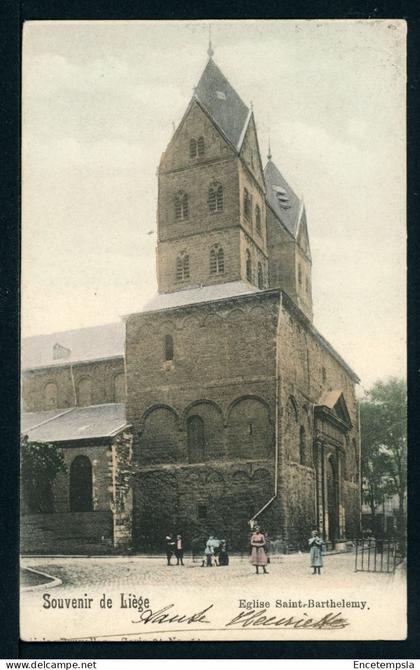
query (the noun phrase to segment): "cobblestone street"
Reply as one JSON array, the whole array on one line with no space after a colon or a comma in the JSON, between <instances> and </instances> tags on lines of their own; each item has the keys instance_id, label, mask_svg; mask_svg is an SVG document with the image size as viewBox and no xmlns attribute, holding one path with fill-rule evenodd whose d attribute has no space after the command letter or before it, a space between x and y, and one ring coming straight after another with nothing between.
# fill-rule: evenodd
<instances>
[{"instance_id":1,"label":"cobblestone street","mask_svg":"<svg viewBox=\"0 0 420 670\"><path fill-rule=\"evenodd\" d=\"M298 554L273 556L268 567L269 575L256 575L255 570L250 564L247 557L231 557L230 566L222 567L202 568L199 559L195 563L188 557L184 559L185 566L167 566L165 556L149 558L141 556L121 557L33 557L22 559L22 566L38 569L62 580L64 587L91 587L105 585L118 588L143 584L167 585L186 584L210 588L212 583L244 584L249 585L257 580L260 585L262 580L275 580L276 586L292 584L304 580L308 582L326 582L328 587L351 579L356 584L370 583L374 580L383 584L392 580L392 576L383 574L354 573L354 553L331 555L325 557L325 567L321 576L312 575L307 554Z\"/></svg>"}]
</instances>

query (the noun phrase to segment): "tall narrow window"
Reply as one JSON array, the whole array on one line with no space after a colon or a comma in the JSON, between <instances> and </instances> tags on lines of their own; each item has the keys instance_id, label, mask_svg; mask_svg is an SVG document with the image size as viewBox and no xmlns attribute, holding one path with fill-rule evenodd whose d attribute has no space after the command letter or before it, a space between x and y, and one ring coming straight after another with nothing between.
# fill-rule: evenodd
<instances>
[{"instance_id":1,"label":"tall narrow window","mask_svg":"<svg viewBox=\"0 0 420 670\"><path fill-rule=\"evenodd\" d=\"M165 356L165 360L168 361L172 361L174 357L174 346L173 339L171 335L166 335L165 338L164 342Z\"/></svg>"},{"instance_id":2,"label":"tall narrow window","mask_svg":"<svg viewBox=\"0 0 420 670\"><path fill-rule=\"evenodd\" d=\"M205 151L204 137L200 136L198 139L197 144L197 151L199 156L200 156L204 155Z\"/></svg>"},{"instance_id":3,"label":"tall narrow window","mask_svg":"<svg viewBox=\"0 0 420 670\"><path fill-rule=\"evenodd\" d=\"M258 262L258 287L259 289L263 289L264 287L264 279L262 266L260 262Z\"/></svg>"},{"instance_id":4,"label":"tall narrow window","mask_svg":"<svg viewBox=\"0 0 420 670\"><path fill-rule=\"evenodd\" d=\"M251 256L250 252L247 248L246 253L246 277L249 282L253 281L252 280L252 273Z\"/></svg>"},{"instance_id":5,"label":"tall narrow window","mask_svg":"<svg viewBox=\"0 0 420 670\"><path fill-rule=\"evenodd\" d=\"M261 211L259 205L256 205L255 210L255 218L256 230L259 235L262 236L261 217Z\"/></svg>"},{"instance_id":6,"label":"tall narrow window","mask_svg":"<svg viewBox=\"0 0 420 670\"><path fill-rule=\"evenodd\" d=\"M298 281L299 285L302 285L302 269L300 265L298 265Z\"/></svg>"},{"instance_id":7,"label":"tall narrow window","mask_svg":"<svg viewBox=\"0 0 420 670\"><path fill-rule=\"evenodd\" d=\"M195 158L197 155L197 143L196 139L192 138L190 141L189 148L190 156L191 158Z\"/></svg>"},{"instance_id":8,"label":"tall narrow window","mask_svg":"<svg viewBox=\"0 0 420 670\"><path fill-rule=\"evenodd\" d=\"M77 396L78 406L88 406L92 404L91 381L89 378L82 378L77 385Z\"/></svg>"},{"instance_id":9,"label":"tall narrow window","mask_svg":"<svg viewBox=\"0 0 420 670\"><path fill-rule=\"evenodd\" d=\"M184 220L188 219L189 213L189 205L188 196L184 191L179 191L175 197L175 216L176 220Z\"/></svg>"},{"instance_id":10,"label":"tall narrow window","mask_svg":"<svg viewBox=\"0 0 420 670\"><path fill-rule=\"evenodd\" d=\"M249 193L247 189L245 187L244 191L243 202L244 215L247 220L251 220L251 198Z\"/></svg>"},{"instance_id":11,"label":"tall narrow window","mask_svg":"<svg viewBox=\"0 0 420 670\"><path fill-rule=\"evenodd\" d=\"M300 459L300 464L305 465L306 461L306 442L305 429L302 425L300 428L299 453Z\"/></svg>"},{"instance_id":12,"label":"tall narrow window","mask_svg":"<svg viewBox=\"0 0 420 670\"><path fill-rule=\"evenodd\" d=\"M210 274L220 274L224 272L224 253L223 248L219 247L219 245L217 245L211 249L210 254Z\"/></svg>"},{"instance_id":13,"label":"tall narrow window","mask_svg":"<svg viewBox=\"0 0 420 670\"><path fill-rule=\"evenodd\" d=\"M45 395L45 405L46 409L53 409L57 408L58 404L58 397L57 399L58 393L57 386L54 382L50 382L46 384L44 393Z\"/></svg>"},{"instance_id":14,"label":"tall narrow window","mask_svg":"<svg viewBox=\"0 0 420 670\"><path fill-rule=\"evenodd\" d=\"M89 512L93 510L92 489L92 469L90 460L87 456L80 455L73 460L70 469L70 512Z\"/></svg>"},{"instance_id":15,"label":"tall narrow window","mask_svg":"<svg viewBox=\"0 0 420 670\"><path fill-rule=\"evenodd\" d=\"M209 211L212 213L223 211L223 186L218 183L212 183L209 189L208 198Z\"/></svg>"},{"instance_id":16,"label":"tall narrow window","mask_svg":"<svg viewBox=\"0 0 420 670\"><path fill-rule=\"evenodd\" d=\"M195 415L188 418L187 423L188 459L190 463L201 462L205 461L205 449L204 426L203 418Z\"/></svg>"},{"instance_id":17,"label":"tall narrow window","mask_svg":"<svg viewBox=\"0 0 420 670\"><path fill-rule=\"evenodd\" d=\"M305 280L306 289L306 293L309 295L309 280L307 276Z\"/></svg>"},{"instance_id":18,"label":"tall narrow window","mask_svg":"<svg viewBox=\"0 0 420 670\"><path fill-rule=\"evenodd\" d=\"M190 276L190 272L189 255L183 252L177 256L176 263L176 279L179 280L188 279Z\"/></svg>"},{"instance_id":19,"label":"tall narrow window","mask_svg":"<svg viewBox=\"0 0 420 670\"><path fill-rule=\"evenodd\" d=\"M125 386L125 373L119 373L114 377L113 384L114 388L113 397L115 403L121 403L125 402L126 397Z\"/></svg>"}]
</instances>

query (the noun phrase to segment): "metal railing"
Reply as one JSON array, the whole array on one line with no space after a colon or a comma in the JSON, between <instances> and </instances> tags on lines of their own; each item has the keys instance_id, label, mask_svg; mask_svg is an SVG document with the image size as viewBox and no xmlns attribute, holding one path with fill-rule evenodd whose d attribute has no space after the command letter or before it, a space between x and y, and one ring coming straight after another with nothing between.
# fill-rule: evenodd
<instances>
[{"instance_id":1,"label":"metal railing","mask_svg":"<svg viewBox=\"0 0 420 670\"><path fill-rule=\"evenodd\" d=\"M386 573L393 573L398 565L403 561L404 556L399 543L395 540L372 538L367 539L360 539L355 541L355 571Z\"/></svg>"}]
</instances>

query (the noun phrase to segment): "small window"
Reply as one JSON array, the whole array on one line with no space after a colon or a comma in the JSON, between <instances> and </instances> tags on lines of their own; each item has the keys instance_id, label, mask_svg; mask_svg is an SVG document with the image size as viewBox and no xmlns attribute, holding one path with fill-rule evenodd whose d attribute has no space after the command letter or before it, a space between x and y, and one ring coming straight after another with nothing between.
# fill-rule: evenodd
<instances>
[{"instance_id":1,"label":"small window","mask_svg":"<svg viewBox=\"0 0 420 670\"><path fill-rule=\"evenodd\" d=\"M327 378L327 376L325 367L322 367L322 381L325 385Z\"/></svg>"},{"instance_id":2,"label":"small window","mask_svg":"<svg viewBox=\"0 0 420 670\"><path fill-rule=\"evenodd\" d=\"M198 507L198 516L199 520L206 520L207 518L207 506L202 504L199 504Z\"/></svg>"},{"instance_id":3,"label":"small window","mask_svg":"<svg viewBox=\"0 0 420 670\"><path fill-rule=\"evenodd\" d=\"M174 348L173 339L171 335L166 335L164 340L165 360L166 361L172 361L174 357Z\"/></svg>"},{"instance_id":4,"label":"small window","mask_svg":"<svg viewBox=\"0 0 420 670\"><path fill-rule=\"evenodd\" d=\"M255 216L256 230L259 235L262 236L261 217L261 211L259 205L256 205L255 210Z\"/></svg>"},{"instance_id":5,"label":"small window","mask_svg":"<svg viewBox=\"0 0 420 670\"><path fill-rule=\"evenodd\" d=\"M198 150L197 143L196 139L192 138L190 141L189 149L190 155L191 158L195 158L197 155Z\"/></svg>"},{"instance_id":6,"label":"small window","mask_svg":"<svg viewBox=\"0 0 420 670\"><path fill-rule=\"evenodd\" d=\"M204 155L205 151L204 137L200 136L197 142L197 151L199 156L200 156Z\"/></svg>"},{"instance_id":7,"label":"small window","mask_svg":"<svg viewBox=\"0 0 420 670\"><path fill-rule=\"evenodd\" d=\"M45 405L47 409L56 409L58 405L58 391L56 383L52 382L48 382L45 387Z\"/></svg>"},{"instance_id":8,"label":"small window","mask_svg":"<svg viewBox=\"0 0 420 670\"><path fill-rule=\"evenodd\" d=\"M299 285L302 285L302 270L300 264L298 267L298 281Z\"/></svg>"},{"instance_id":9,"label":"small window","mask_svg":"<svg viewBox=\"0 0 420 670\"><path fill-rule=\"evenodd\" d=\"M302 425L300 428L299 455L300 457L300 464L305 465L306 463L306 440L305 429Z\"/></svg>"},{"instance_id":10,"label":"small window","mask_svg":"<svg viewBox=\"0 0 420 670\"><path fill-rule=\"evenodd\" d=\"M217 245L211 249L210 254L210 274L222 274L224 271L224 252L222 248Z\"/></svg>"},{"instance_id":11,"label":"small window","mask_svg":"<svg viewBox=\"0 0 420 670\"><path fill-rule=\"evenodd\" d=\"M84 406L88 406L92 404L92 393L91 380L88 378L83 378L78 382L77 389L77 394L78 406L82 407Z\"/></svg>"},{"instance_id":12,"label":"small window","mask_svg":"<svg viewBox=\"0 0 420 670\"><path fill-rule=\"evenodd\" d=\"M188 196L185 192L181 191L176 194L175 199L175 216L176 220L184 220L188 219L189 215L189 203Z\"/></svg>"},{"instance_id":13,"label":"small window","mask_svg":"<svg viewBox=\"0 0 420 670\"><path fill-rule=\"evenodd\" d=\"M258 287L259 289L263 289L264 287L264 278L262 266L260 262L258 262Z\"/></svg>"},{"instance_id":14,"label":"small window","mask_svg":"<svg viewBox=\"0 0 420 670\"><path fill-rule=\"evenodd\" d=\"M306 277L305 282L306 290L306 292L309 296L309 281L308 277Z\"/></svg>"},{"instance_id":15,"label":"small window","mask_svg":"<svg viewBox=\"0 0 420 670\"><path fill-rule=\"evenodd\" d=\"M251 198L249 193L247 189L245 187L244 191L243 202L244 215L247 220L251 220Z\"/></svg>"},{"instance_id":16,"label":"small window","mask_svg":"<svg viewBox=\"0 0 420 670\"><path fill-rule=\"evenodd\" d=\"M221 184L215 183L210 186L208 195L208 199L209 211L212 213L223 211L223 188Z\"/></svg>"},{"instance_id":17,"label":"small window","mask_svg":"<svg viewBox=\"0 0 420 670\"><path fill-rule=\"evenodd\" d=\"M252 280L252 273L251 256L250 252L247 248L246 253L246 277L249 282L253 281Z\"/></svg>"},{"instance_id":18,"label":"small window","mask_svg":"<svg viewBox=\"0 0 420 670\"><path fill-rule=\"evenodd\" d=\"M176 280L182 280L190 278L190 272L189 255L184 252L179 254L176 260Z\"/></svg>"}]
</instances>

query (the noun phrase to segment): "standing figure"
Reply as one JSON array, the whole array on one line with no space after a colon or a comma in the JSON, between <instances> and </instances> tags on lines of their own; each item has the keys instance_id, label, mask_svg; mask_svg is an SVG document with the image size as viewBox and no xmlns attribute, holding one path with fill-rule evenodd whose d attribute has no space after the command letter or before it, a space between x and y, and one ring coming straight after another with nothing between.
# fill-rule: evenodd
<instances>
[{"instance_id":1,"label":"standing figure","mask_svg":"<svg viewBox=\"0 0 420 670\"><path fill-rule=\"evenodd\" d=\"M202 565L203 568L205 564L207 568L208 567L212 567L213 563L214 549L213 540L214 540L213 536L210 536L206 544L204 552L204 559Z\"/></svg>"},{"instance_id":2,"label":"standing figure","mask_svg":"<svg viewBox=\"0 0 420 670\"><path fill-rule=\"evenodd\" d=\"M313 569L313 574L321 574L320 570L323 566L323 562L322 549L323 541L316 529L312 530L312 535L309 540L310 554L310 564Z\"/></svg>"},{"instance_id":3,"label":"standing figure","mask_svg":"<svg viewBox=\"0 0 420 670\"><path fill-rule=\"evenodd\" d=\"M219 561L218 565L221 566L225 566L229 565L229 559L226 542L225 540L221 540L220 546L219 549L218 561Z\"/></svg>"},{"instance_id":4,"label":"standing figure","mask_svg":"<svg viewBox=\"0 0 420 670\"><path fill-rule=\"evenodd\" d=\"M268 574L266 568L268 561L267 555L265 547L266 543L264 535L261 531L259 526L256 526L254 530L250 540L251 548L251 556L250 560L251 564L256 567L256 574L259 574L259 567L262 567L264 574Z\"/></svg>"},{"instance_id":5,"label":"standing figure","mask_svg":"<svg viewBox=\"0 0 420 670\"><path fill-rule=\"evenodd\" d=\"M175 542L174 542L171 534L170 534L166 536L165 541L166 550L167 564L169 567L171 564L171 557L172 557L175 545Z\"/></svg>"},{"instance_id":6,"label":"standing figure","mask_svg":"<svg viewBox=\"0 0 420 670\"><path fill-rule=\"evenodd\" d=\"M175 556L177 560L177 565L182 564L180 565L184 565L183 562L183 542L182 537L179 533L176 537L175 548Z\"/></svg>"}]
</instances>

